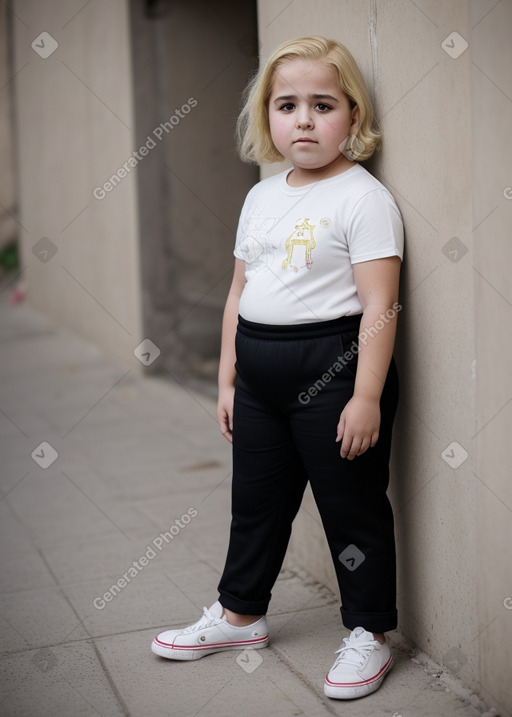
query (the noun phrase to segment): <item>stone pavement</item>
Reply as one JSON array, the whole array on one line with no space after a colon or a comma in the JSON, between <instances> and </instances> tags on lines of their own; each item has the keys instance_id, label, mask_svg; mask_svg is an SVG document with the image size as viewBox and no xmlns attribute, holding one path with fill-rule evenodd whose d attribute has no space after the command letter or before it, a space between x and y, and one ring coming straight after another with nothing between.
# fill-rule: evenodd
<instances>
[{"instance_id":1,"label":"stone pavement","mask_svg":"<svg viewBox=\"0 0 512 717\"><path fill-rule=\"evenodd\" d=\"M0 296L0 408L1 460L0 509L1 591L0 595L1 659L0 716L152 716L158 715L248 717L264 714L274 717L340 715L402 716L480 716L486 707L420 654L413 657L398 632L390 635L397 663L378 693L349 703L330 700L323 696L323 679L346 632L340 626L337 596L288 563L277 582L269 614L270 648L245 654L233 652L209 656L195 662L174 663L157 657L149 650L155 632L197 621L203 606L213 603L227 545L230 509L230 449L216 428L214 400L163 378L142 377L104 356L97 348L52 324L45 316L23 304L9 306L6 289Z\"/></svg>"}]
</instances>

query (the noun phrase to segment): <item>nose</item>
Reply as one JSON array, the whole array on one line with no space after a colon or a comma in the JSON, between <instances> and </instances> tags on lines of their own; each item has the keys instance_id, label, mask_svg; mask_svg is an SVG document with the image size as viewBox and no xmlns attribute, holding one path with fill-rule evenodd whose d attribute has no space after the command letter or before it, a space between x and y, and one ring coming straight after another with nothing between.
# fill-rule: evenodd
<instances>
[{"instance_id":1,"label":"nose","mask_svg":"<svg viewBox=\"0 0 512 717\"><path fill-rule=\"evenodd\" d=\"M314 125L313 120L310 113L309 108L301 108L297 114L296 125L298 129L302 129L307 128L311 129Z\"/></svg>"}]
</instances>

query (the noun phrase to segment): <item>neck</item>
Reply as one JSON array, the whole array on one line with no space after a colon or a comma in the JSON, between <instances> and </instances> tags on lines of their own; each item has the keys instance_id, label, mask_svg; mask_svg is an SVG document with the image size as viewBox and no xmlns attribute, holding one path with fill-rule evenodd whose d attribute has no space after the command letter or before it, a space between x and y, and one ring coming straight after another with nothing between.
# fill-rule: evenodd
<instances>
[{"instance_id":1,"label":"neck","mask_svg":"<svg viewBox=\"0 0 512 717\"><path fill-rule=\"evenodd\" d=\"M354 166L356 162L349 160L345 155L342 154L330 163L319 168L309 168L294 166L292 170L287 176L287 182L290 186L297 187L302 186L341 174Z\"/></svg>"}]
</instances>

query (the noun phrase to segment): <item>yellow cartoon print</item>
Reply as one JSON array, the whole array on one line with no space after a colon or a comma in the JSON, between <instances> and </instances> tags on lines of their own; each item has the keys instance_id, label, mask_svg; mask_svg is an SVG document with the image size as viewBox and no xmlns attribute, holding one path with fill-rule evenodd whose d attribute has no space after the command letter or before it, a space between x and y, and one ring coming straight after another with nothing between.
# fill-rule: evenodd
<instances>
[{"instance_id":1,"label":"yellow cartoon print","mask_svg":"<svg viewBox=\"0 0 512 717\"><path fill-rule=\"evenodd\" d=\"M306 218L302 221L301 219L297 220L294 230L285 242L285 248L287 252L287 257L282 263L282 270L290 268L295 272L302 268L311 269L312 262L311 254L316 245L313 231L316 225L309 225L309 218ZM305 263L301 266L292 264L293 253L296 247L305 247Z\"/></svg>"}]
</instances>

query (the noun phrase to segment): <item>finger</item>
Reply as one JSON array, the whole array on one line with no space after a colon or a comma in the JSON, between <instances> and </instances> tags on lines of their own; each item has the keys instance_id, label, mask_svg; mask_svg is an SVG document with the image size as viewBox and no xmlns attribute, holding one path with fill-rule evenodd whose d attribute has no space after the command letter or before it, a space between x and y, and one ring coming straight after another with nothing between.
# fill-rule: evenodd
<instances>
[{"instance_id":1,"label":"finger","mask_svg":"<svg viewBox=\"0 0 512 717\"><path fill-rule=\"evenodd\" d=\"M359 456L365 453L369 447L370 447L371 443L370 439L366 438L364 438L361 443L361 446L357 454L357 456Z\"/></svg>"},{"instance_id":2,"label":"finger","mask_svg":"<svg viewBox=\"0 0 512 717\"><path fill-rule=\"evenodd\" d=\"M365 438L363 438L360 445L359 449L357 453L357 456L362 455L368 448L370 444L370 440Z\"/></svg>"},{"instance_id":3,"label":"finger","mask_svg":"<svg viewBox=\"0 0 512 717\"><path fill-rule=\"evenodd\" d=\"M379 432L378 431L372 435L371 447L373 448L377 443L378 441L379 436Z\"/></svg>"},{"instance_id":4,"label":"finger","mask_svg":"<svg viewBox=\"0 0 512 717\"><path fill-rule=\"evenodd\" d=\"M352 438L352 437L347 434L345 434L341 445L340 454L342 458L347 458L351 449L353 439Z\"/></svg>"},{"instance_id":5,"label":"finger","mask_svg":"<svg viewBox=\"0 0 512 717\"><path fill-rule=\"evenodd\" d=\"M361 447L361 440L357 438L354 438L352 442L350 450L347 456L348 461L349 460L353 460L359 453L359 451Z\"/></svg>"},{"instance_id":6,"label":"finger","mask_svg":"<svg viewBox=\"0 0 512 717\"><path fill-rule=\"evenodd\" d=\"M337 429L336 442L340 442L343 438L345 427L345 420L340 418L340 422L338 424Z\"/></svg>"},{"instance_id":7,"label":"finger","mask_svg":"<svg viewBox=\"0 0 512 717\"><path fill-rule=\"evenodd\" d=\"M225 422L224 424L221 428L221 432L228 442L232 443L232 432Z\"/></svg>"},{"instance_id":8,"label":"finger","mask_svg":"<svg viewBox=\"0 0 512 717\"><path fill-rule=\"evenodd\" d=\"M227 414L224 412L220 414L218 414L218 421L221 433L225 436L230 432L230 428L228 424L228 418Z\"/></svg>"}]
</instances>

